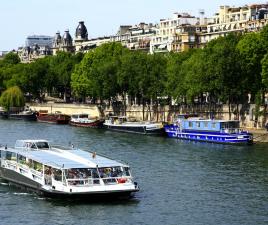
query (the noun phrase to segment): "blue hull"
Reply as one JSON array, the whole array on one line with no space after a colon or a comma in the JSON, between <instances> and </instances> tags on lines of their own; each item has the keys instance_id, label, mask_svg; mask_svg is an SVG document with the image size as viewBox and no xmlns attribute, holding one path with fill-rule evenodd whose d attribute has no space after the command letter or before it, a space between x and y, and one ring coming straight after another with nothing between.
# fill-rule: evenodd
<instances>
[{"instance_id":1,"label":"blue hull","mask_svg":"<svg viewBox=\"0 0 268 225\"><path fill-rule=\"evenodd\" d=\"M165 132L167 133L168 137L181 139L195 141L200 141L216 143L225 144L252 144L253 142L253 137L251 133L245 132L232 133L212 132L207 131L189 130L184 129L180 130L179 126L173 125L166 125L165 128Z\"/></svg>"}]
</instances>

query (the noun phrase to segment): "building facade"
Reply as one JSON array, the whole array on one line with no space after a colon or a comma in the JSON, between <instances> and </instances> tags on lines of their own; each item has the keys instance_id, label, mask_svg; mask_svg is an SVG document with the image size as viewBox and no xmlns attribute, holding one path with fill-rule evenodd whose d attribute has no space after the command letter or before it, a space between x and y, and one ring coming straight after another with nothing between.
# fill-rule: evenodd
<instances>
[{"instance_id":1,"label":"building facade","mask_svg":"<svg viewBox=\"0 0 268 225\"><path fill-rule=\"evenodd\" d=\"M80 21L76 27L74 40L67 29L62 36L58 31L52 40L50 36L39 35L28 36L26 40L26 46L18 51L22 61L32 60L51 54L55 55L59 51L73 52L74 53L81 52L85 53L105 43L114 42L119 42L124 46L132 50L141 50L152 53L169 52L181 52L186 51L192 48L202 48L210 41L221 36L225 36L230 33L235 32L245 33L246 32L256 32L261 30L264 26L268 24L268 4L253 4L240 7L220 6L219 11L211 18L204 18L204 10L200 10L200 17L196 17L186 13L174 13L171 18L160 20L159 24L148 24L143 22L137 25L121 25L118 31L115 35L93 38L88 38L88 30L83 21Z\"/></svg>"},{"instance_id":2,"label":"building facade","mask_svg":"<svg viewBox=\"0 0 268 225\"><path fill-rule=\"evenodd\" d=\"M68 28L61 37L60 32L57 32L54 37L53 42L52 49L53 55L56 55L58 51L71 52L75 52L75 48L73 44L73 40L70 34Z\"/></svg>"},{"instance_id":3,"label":"building facade","mask_svg":"<svg viewBox=\"0 0 268 225\"><path fill-rule=\"evenodd\" d=\"M213 22L207 25L207 32L200 36L200 44L204 46L208 42L212 40L221 36L225 36L230 33L234 32L238 33L255 32L260 31L268 22L268 4L253 4L251 5L246 5L242 7L219 6L220 8L213 18Z\"/></svg>"},{"instance_id":4,"label":"building facade","mask_svg":"<svg viewBox=\"0 0 268 225\"><path fill-rule=\"evenodd\" d=\"M174 44L179 38L177 36L178 32L178 28L181 26L186 25L194 26L195 25L199 22L199 18L194 17L187 13L174 13L172 17L173 18L165 19L161 19L159 24L157 28L156 34L152 37L150 44L150 53L164 52L168 52L172 51L177 48Z\"/></svg>"}]
</instances>

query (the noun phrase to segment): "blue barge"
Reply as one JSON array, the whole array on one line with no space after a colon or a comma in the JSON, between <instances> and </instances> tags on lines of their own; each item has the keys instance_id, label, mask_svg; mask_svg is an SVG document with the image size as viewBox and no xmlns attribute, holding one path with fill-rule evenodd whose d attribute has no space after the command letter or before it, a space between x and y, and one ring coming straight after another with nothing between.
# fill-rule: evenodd
<instances>
[{"instance_id":1,"label":"blue barge","mask_svg":"<svg viewBox=\"0 0 268 225\"><path fill-rule=\"evenodd\" d=\"M253 135L247 131L240 129L239 125L239 121L235 120L217 120L194 118L187 118L184 116L179 116L177 120L174 124L168 124L164 126L165 131L169 137L187 140L196 141L201 141L217 143L226 144L253 144Z\"/></svg>"}]
</instances>

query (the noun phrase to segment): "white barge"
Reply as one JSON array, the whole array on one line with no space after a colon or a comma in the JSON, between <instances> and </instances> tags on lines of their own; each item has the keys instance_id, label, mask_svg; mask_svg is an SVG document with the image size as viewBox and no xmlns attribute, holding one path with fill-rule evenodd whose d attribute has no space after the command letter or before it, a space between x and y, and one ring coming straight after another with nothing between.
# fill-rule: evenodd
<instances>
[{"instance_id":1,"label":"white barge","mask_svg":"<svg viewBox=\"0 0 268 225\"><path fill-rule=\"evenodd\" d=\"M115 131L133 133L149 135L164 135L164 130L163 125L162 123L146 122L134 122L128 121L128 118L124 116L119 116L121 117L115 116L110 116L109 118L105 120L104 124L103 124L105 128Z\"/></svg>"},{"instance_id":2,"label":"white barge","mask_svg":"<svg viewBox=\"0 0 268 225\"><path fill-rule=\"evenodd\" d=\"M33 191L41 195L53 197L83 198L87 197L91 198L98 197L130 197L131 193L139 191L137 183L133 181L129 166L123 163L98 155L94 152L90 152L72 148L67 148L52 146L45 140L17 140L14 148L0 147L1 156L0 171L0 177L9 182L24 187L28 190Z\"/></svg>"}]
</instances>

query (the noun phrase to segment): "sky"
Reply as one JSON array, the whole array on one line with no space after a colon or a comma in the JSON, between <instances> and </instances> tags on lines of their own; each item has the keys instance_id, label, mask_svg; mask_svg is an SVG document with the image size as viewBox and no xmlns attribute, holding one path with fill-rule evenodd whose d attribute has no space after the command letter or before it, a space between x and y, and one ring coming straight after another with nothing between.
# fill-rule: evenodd
<instances>
[{"instance_id":1,"label":"sky","mask_svg":"<svg viewBox=\"0 0 268 225\"><path fill-rule=\"evenodd\" d=\"M28 35L45 35L54 36L58 30L61 34L68 28L72 37L74 37L75 30L79 21L84 21L88 30L89 38L115 34L117 32L120 25L135 25L141 22L150 23L158 23L161 19L170 18L174 12L187 12L197 17L200 9L205 9L205 17L211 17L216 13L221 5L240 6L255 3L264 3L267 1L237 0L184 0L99 0L95 1L89 0L0 0L0 51L8 51L25 45L25 40Z\"/></svg>"}]
</instances>

